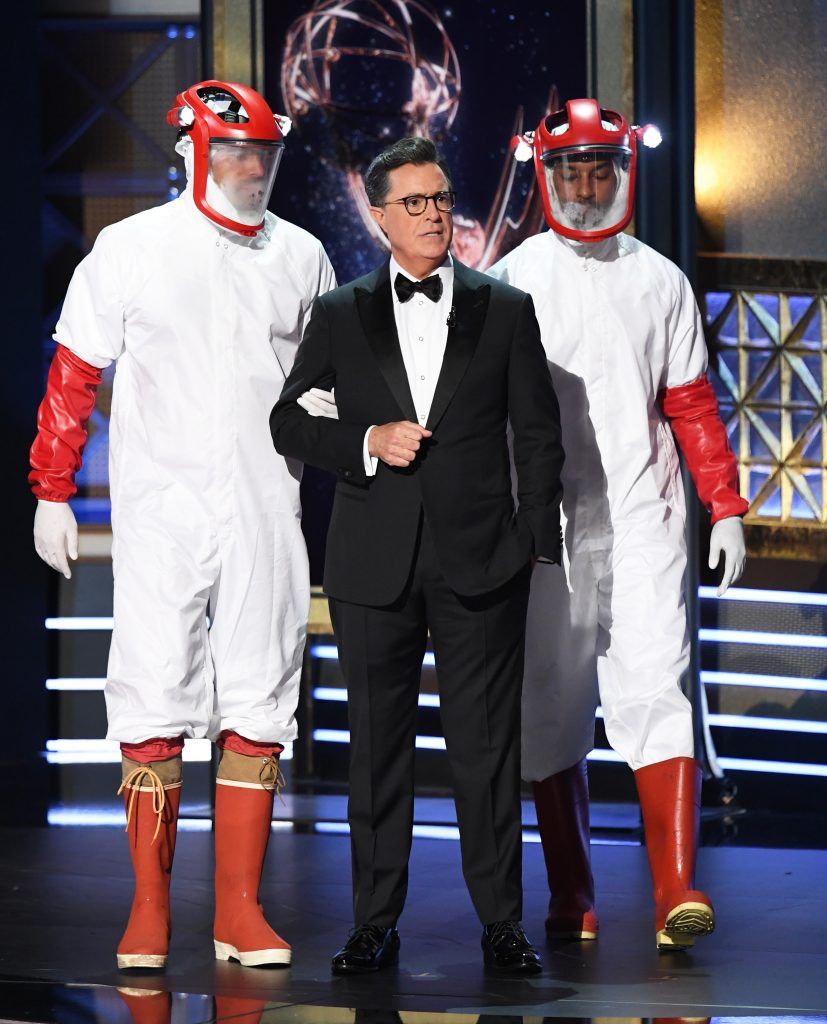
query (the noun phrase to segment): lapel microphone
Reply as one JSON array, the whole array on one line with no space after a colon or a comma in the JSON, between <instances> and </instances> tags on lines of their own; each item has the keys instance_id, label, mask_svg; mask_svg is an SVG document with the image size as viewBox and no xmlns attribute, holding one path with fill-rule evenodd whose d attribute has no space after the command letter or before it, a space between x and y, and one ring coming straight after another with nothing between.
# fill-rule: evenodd
<instances>
[{"instance_id":1,"label":"lapel microphone","mask_svg":"<svg viewBox=\"0 0 827 1024\"><path fill-rule=\"evenodd\" d=\"M456 327L457 323L456 309L454 305L452 305L449 312L446 322L446 325L450 328Z\"/></svg>"}]
</instances>

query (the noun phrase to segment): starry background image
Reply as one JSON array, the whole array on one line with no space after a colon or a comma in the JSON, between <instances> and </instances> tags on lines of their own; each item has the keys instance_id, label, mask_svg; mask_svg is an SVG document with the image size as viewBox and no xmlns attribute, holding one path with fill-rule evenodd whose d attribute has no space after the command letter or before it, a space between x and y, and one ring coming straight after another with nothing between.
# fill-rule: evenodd
<instances>
[{"instance_id":1,"label":"starry background image","mask_svg":"<svg viewBox=\"0 0 827 1024\"><path fill-rule=\"evenodd\" d=\"M345 172L349 168L361 174L382 147L410 132L411 118L403 112L412 95L412 68L406 61L372 55L369 51L380 48L403 54L406 40L392 39L375 26L388 24L412 35L418 54L438 67L459 65L460 89L446 87L446 98L453 108L421 121L449 165L457 198L455 223L473 225L480 236L497 193L518 108L525 109L524 129L533 129L544 114L551 87L556 85L562 100L586 94L585 3L484 2L467 0L432 5L420 0L340 0L333 9L324 0L314 16L314 3L283 0L265 7L266 96L273 108L295 116L271 205L275 212L311 231L323 241L341 283L374 269L386 254L366 228L348 188ZM329 90L322 83L298 117L282 87L282 71L307 71L307 30L320 29L312 38L317 54L326 48L334 58L313 61L318 81L329 72ZM518 166L508 211L518 211L534 178L531 164ZM456 54L456 62L443 60L446 38Z\"/></svg>"}]
</instances>

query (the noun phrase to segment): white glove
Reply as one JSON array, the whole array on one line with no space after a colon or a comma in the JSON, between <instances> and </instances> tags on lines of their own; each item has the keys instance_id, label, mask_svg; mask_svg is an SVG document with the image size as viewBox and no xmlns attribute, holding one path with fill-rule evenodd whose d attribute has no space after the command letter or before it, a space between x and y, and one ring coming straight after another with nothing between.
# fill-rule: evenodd
<instances>
[{"instance_id":1,"label":"white glove","mask_svg":"<svg viewBox=\"0 0 827 1024\"><path fill-rule=\"evenodd\" d=\"M78 532L76 519L68 503L38 500L34 523L34 540L37 553L48 565L69 579L72 575L68 559L76 560L78 556Z\"/></svg>"},{"instance_id":2,"label":"white glove","mask_svg":"<svg viewBox=\"0 0 827 1024\"><path fill-rule=\"evenodd\" d=\"M711 533L708 564L711 570L718 566L722 551L724 556L724 568L721 582L717 589L717 596L722 596L732 584L740 578L744 569L746 556L743 525L740 516L731 516L720 520L713 525Z\"/></svg>"},{"instance_id":3,"label":"white glove","mask_svg":"<svg viewBox=\"0 0 827 1024\"><path fill-rule=\"evenodd\" d=\"M313 388L302 394L296 403L312 416L319 416L338 419L338 410L335 402L334 389L327 391L317 388Z\"/></svg>"}]
</instances>

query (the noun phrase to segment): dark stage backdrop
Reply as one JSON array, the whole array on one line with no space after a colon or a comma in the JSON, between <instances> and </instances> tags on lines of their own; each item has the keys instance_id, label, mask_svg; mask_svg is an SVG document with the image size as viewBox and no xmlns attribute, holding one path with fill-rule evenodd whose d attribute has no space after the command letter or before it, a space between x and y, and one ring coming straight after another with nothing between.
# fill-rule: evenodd
<instances>
[{"instance_id":1,"label":"dark stage backdrop","mask_svg":"<svg viewBox=\"0 0 827 1024\"><path fill-rule=\"evenodd\" d=\"M375 154L395 139L414 134L432 138L449 164L456 193L454 255L469 265L483 270L543 225L532 166L513 162L508 145L516 130L531 129L560 100L586 95L586 3L485 2L467 0L432 5L421 0L282 0L264 5L265 95L275 110L287 113L294 122L271 205L276 213L308 229L323 241L341 283L375 268L388 251L372 228L360 177ZM328 476L308 469L302 488L313 582L319 582L332 488Z\"/></svg>"}]
</instances>

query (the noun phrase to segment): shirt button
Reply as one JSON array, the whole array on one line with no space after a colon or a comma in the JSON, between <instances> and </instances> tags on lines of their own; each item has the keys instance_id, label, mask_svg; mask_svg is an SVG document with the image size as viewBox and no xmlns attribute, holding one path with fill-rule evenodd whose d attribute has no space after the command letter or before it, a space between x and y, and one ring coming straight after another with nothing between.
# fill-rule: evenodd
<instances>
[{"instance_id":1,"label":"shirt button","mask_svg":"<svg viewBox=\"0 0 827 1024\"><path fill-rule=\"evenodd\" d=\"M423 375L424 376L420 376L420 380L423 381L425 380L425 376Z\"/></svg>"},{"instance_id":2,"label":"shirt button","mask_svg":"<svg viewBox=\"0 0 827 1024\"><path fill-rule=\"evenodd\" d=\"M419 336L418 339L419 341L423 341L424 340L423 336Z\"/></svg>"}]
</instances>

